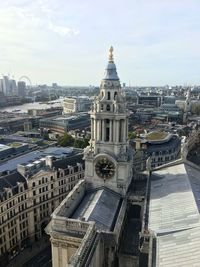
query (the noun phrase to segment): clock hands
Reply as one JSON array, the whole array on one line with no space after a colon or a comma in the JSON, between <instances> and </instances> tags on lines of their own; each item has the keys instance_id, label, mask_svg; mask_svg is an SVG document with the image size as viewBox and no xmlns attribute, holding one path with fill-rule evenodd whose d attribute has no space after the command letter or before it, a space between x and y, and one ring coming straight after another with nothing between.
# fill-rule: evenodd
<instances>
[{"instance_id":1,"label":"clock hands","mask_svg":"<svg viewBox=\"0 0 200 267\"><path fill-rule=\"evenodd\" d=\"M112 168L105 168L107 167L101 169L104 171L104 170L109 171L114 171L114 169Z\"/></svg>"},{"instance_id":2,"label":"clock hands","mask_svg":"<svg viewBox=\"0 0 200 267\"><path fill-rule=\"evenodd\" d=\"M114 175L115 171L115 167L113 163L114 162L112 162L105 158L101 159L101 157L99 161L98 160L95 166L96 172L98 176L104 179L110 178Z\"/></svg>"}]
</instances>

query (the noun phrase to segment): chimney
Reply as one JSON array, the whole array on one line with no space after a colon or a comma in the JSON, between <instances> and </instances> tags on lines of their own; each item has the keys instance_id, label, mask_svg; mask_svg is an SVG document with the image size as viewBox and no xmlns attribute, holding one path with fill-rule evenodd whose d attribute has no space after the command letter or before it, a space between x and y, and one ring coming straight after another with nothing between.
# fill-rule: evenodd
<instances>
[{"instance_id":1,"label":"chimney","mask_svg":"<svg viewBox=\"0 0 200 267\"><path fill-rule=\"evenodd\" d=\"M53 161L53 157L51 156L46 156L45 160L46 158L46 166L49 166L52 170Z\"/></svg>"}]
</instances>

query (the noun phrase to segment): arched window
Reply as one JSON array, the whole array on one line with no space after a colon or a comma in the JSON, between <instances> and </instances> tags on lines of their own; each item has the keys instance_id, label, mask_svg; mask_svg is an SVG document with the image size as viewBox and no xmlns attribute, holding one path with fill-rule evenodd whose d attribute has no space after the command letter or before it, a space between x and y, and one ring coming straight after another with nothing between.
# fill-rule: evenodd
<instances>
[{"instance_id":1,"label":"arched window","mask_svg":"<svg viewBox=\"0 0 200 267\"><path fill-rule=\"evenodd\" d=\"M108 92L107 95L107 100L110 100L110 92Z\"/></svg>"},{"instance_id":2,"label":"arched window","mask_svg":"<svg viewBox=\"0 0 200 267\"><path fill-rule=\"evenodd\" d=\"M107 105L106 108L107 111L110 111L110 105Z\"/></svg>"},{"instance_id":3,"label":"arched window","mask_svg":"<svg viewBox=\"0 0 200 267\"><path fill-rule=\"evenodd\" d=\"M116 98L117 94L117 92L115 92L114 95L114 100Z\"/></svg>"}]
</instances>

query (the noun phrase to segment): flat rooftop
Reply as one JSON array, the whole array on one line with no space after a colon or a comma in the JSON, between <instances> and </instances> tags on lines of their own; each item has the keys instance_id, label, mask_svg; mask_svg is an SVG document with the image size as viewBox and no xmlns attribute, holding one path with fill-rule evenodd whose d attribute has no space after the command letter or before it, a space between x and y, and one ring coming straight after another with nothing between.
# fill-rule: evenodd
<instances>
[{"instance_id":1,"label":"flat rooftop","mask_svg":"<svg viewBox=\"0 0 200 267\"><path fill-rule=\"evenodd\" d=\"M70 114L61 115L49 118L44 118L40 120L43 121L49 121L47 120L51 121L53 120L54 121L68 121L75 120L86 117L90 117L89 116L87 112L79 112L81 113L76 113L72 115Z\"/></svg>"},{"instance_id":2,"label":"flat rooftop","mask_svg":"<svg viewBox=\"0 0 200 267\"><path fill-rule=\"evenodd\" d=\"M149 141L163 140L164 139L168 136L168 133L164 132L153 131L155 132L151 132L146 135L146 139Z\"/></svg>"},{"instance_id":3,"label":"flat rooftop","mask_svg":"<svg viewBox=\"0 0 200 267\"><path fill-rule=\"evenodd\" d=\"M149 230L153 231L156 237L156 266L163 267L178 267L199 266L200 258L199 250L200 244L200 221L199 206L198 208L200 197L200 171L197 169L186 164L178 164L178 165L167 167L154 171L152 175L151 180L149 214ZM194 188L195 194L193 191Z\"/></svg>"},{"instance_id":4,"label":"flat rooftop","mask_svg":"<svg viewBox=\"0 0 200 267\"><path fill-rule=\"evenodd\" d=\"M0 152L5 150L10 149L10 147L6 145L2 144L0 144Z\"/></svg>"},{"instance_id":5,"label":"flat rooftop","mask_svg":"<svg viewBox=\"0 0 200 267\"><path fill-rule=\"evenodd\" d=\"M10 160L1 164L0 165L0 172L9 171L13 172L16 168L17 170L17 165L19 164L23 165L24 164L31 163L34 161L49 155L59 158L65 157L73 153L73 148L65 147L67 148L61 147L49 147L49 148L41 150L37 150L23 155Z\"/></svg>"}]
</instances>

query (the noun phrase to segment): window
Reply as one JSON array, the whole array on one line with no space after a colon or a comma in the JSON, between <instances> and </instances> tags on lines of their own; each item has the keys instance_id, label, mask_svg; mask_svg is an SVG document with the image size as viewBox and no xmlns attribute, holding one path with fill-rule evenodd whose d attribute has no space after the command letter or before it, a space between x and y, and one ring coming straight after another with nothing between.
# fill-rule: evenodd
<instances>
[{"instance_id":1,"label":"window","mask_svg":"<svg viewBox=\"0 0 200 267\"><path fill-rule=\"evenodd\" d=\"M107 95L107 100L110 100L110 92L108 92Z\"/></svg>"},{"instance_id":2,"label":"window","mask_svg":"<svg viewBox=\"0 0 200 267\"><path fill-rule=\"evenodd\" d=\"M69 169L66 169L65 171L65 175L68 175L69 173Z\"/></svg>"},{"instance_id":3,"label":"window","mask_svg":"<svg viewBox=\"0 0 200 267\"><path fill-rule=\"evenodd\" d=\"M106 141L109 141L109 136L110 132L109 129L110 131L109 127L106 127Z\"/></svg>"},{"instance_id":4,"label":"window","mask_svg":"<svg viewBox=\"0 0 200 267\"><path fill-rule=\"evenodd\" d=\"M114 99L116 99L117 93L116 91L114 94Z\"/></svg>"},{"instance_id":5,"label":"window","mask_svg":"<svg viewBox=\"0 0 200 267\"><path fill-rule=\"evenodd\" d=\"M110 105L107 105L106 108L107 111L110 111Z\"/></svg>"}]
</instances>

